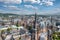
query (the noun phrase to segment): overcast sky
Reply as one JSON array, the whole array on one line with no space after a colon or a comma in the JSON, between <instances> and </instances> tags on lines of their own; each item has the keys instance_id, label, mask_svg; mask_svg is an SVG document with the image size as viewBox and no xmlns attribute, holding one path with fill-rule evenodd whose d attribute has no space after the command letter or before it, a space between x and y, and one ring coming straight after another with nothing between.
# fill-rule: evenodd
<instances>
[{"instance_id":1,"label":"overcast sky","mask_svg":"<svg viewBox=\"0 0 60 40\"><path fill-rule=\"evenodd\" d=\"M0 13L8 13L21 14L35 14L33 13L37 12L37 14L55 14L60 13L60 0L0 0Z\"/></svg>"}]
</instances>

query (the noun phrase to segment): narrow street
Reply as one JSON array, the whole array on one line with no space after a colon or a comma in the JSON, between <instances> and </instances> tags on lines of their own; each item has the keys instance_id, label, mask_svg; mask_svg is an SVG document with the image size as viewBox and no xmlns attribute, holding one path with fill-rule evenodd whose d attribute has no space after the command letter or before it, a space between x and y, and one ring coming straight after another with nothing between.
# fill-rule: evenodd
<instances>
[{"instance_id":1,"label":"narrow street","mask_svg":"<svg viewBox=\"0 0 60 40\"><path fill-rule=\"evenodd\" d=\"M36 40L47 40L47 32L46 28L44 29L39 31L37 37L39 38Z\"/></svg>"}]
</instances>

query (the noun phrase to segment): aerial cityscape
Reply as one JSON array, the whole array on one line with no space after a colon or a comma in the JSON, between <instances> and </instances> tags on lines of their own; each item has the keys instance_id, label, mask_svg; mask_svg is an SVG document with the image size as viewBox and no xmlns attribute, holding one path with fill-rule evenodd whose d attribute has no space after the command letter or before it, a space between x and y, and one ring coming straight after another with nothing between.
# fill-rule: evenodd
<instances>
[{"instance_id":1,"label":"aerial cityscape","mask_svg":"<svg viewBox=\"0 0 60 40\"><path fill-rule=\"evenodd\" d=\"M0 40L60 40L60 0L0 0Z\"/></svg>"}]
</instances>

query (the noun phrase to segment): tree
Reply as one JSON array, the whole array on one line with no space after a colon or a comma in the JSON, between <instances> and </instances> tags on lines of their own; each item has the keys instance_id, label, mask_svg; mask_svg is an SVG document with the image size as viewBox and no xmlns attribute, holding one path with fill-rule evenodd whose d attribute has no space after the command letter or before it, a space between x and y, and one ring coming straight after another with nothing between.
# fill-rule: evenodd
<instances>
[{"instance_id":1,"label":"tree","mask_svg":"<svg viewBox=\"0 0 60 40\"><path fill-rule=\"evenodd\" d=\"M1 31L1 36L2 40L5 40L5 37L3 36L4 30Z\"/></svg>"},{"instance_id":2,"label":"tree","mask_svg":"<svg viewBox=\"0 0 60 40\"><path fill-rule=\"evenodd\" d=\"M21 40L21 37L19 37L19 40Z\"/></svg>"},{"instance_id":3,"label":"tree","mask_svg":"<svg viewBox=\"0 0 60 40\"><path fill-rule=\"evenodd\" d=\"M60 33L60 32L54 32L54 34L52 36L53 40L60 40L60 35L59 37Z\"/></svg>"},{"instance_id":4,"label":"tree","mask_svg":"<svg viewBox=\"0 0 60 40\"><path fill-rule=\"evenodd\" d=\"M18 21L17 20L16 27L17 25L17 31L19 26Z\"/></svg>"},{"instance_id":5,"label":"tree","mask_svg":"<svg viewBox=\"0 0 60 40\"><path fill-rule=\"evenodd\" d=\"M7 34L10 34L10 32L12 29L13 28L8 28L7 30Z\"/></svg>"},{"instance_id":6,"label":"tree","mask_svg":"<svg viewBox=\"0 0 60 40\"><path fill-rule=\"evenodd\" d=\"M27 29L30 30L32 29L32 26L27 26Z\"/></svg>"}]
</instances>

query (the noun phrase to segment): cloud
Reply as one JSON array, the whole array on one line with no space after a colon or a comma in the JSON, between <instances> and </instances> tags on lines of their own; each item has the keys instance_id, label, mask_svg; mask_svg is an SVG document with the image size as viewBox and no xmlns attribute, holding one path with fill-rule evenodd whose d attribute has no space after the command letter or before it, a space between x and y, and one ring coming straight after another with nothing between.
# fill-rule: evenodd
<instances>
[{"instance_id":1,"label":"cloud","mask_svg":"<svg viewBox=\"0 0 60 40\"><path fill-rule=\"evenodd\" d=\"M38 8L31 5L23 5L27 8L32 8L33 10L37 10Z\"/></svg>"},{"instance_id":2,"label":"cloud","mask_svg":"<svg viewBox=\"0 0 60 40\"><path fill-rule=\"evenodd\" d=\"M43 5L43 4L47 6L53 6L54 3L52 2L56 0L42 0L41 4L42 3L41 5Z\"/></svg>"},{"instance_id":3,"label":"cloud","mask_svg":"<svg viewBox=\"0 0 60 40\"><path fill-rule=\"evenodd\" d=\"M60 14L60 8L54 8L54 9L42 11L38 13L45 15L46 14L47 15L51 15L49 14L54 15L60 15L59 12Z\"/></svg>"},{"instance_id":4,"label":"cloud","mask_svg":"<svg viewBox=\"0 0 60 40\"><path fill-rule=\"evenodd\" d=\"M37 3L40 3L40 0L22 0L25 2Z\"/></svg>"},{"instance_id":5,"label":"cloud","mask_svg":"<svg viewBox=\"0 0 60 40\"><path fill-rule=\"evenodd\" d=\"M37 4L42 5L51 6L55 3L52 3L56 0L23 0L24 3L30 2L30 4ZM0 0L0 2L2 2L8 4L21 4L22 2L22 0Z\"/></svg>"},{"instance_id":6,"label":"cloud","mask_svg":"<svg viewBox=\"0 0 60 40\"><path fill-rule=\"evenodd\" d=\"M31 2L31 4L35 4L33 3L41 5L52 6L54 1L56 0L24 0L24 2Z\"/></svg>"},{"instance_id":7,"label":"cloud","mask_svg":"<svg viewBox=\"0 0 60 40\"><path fill-rule=\"evenodd\" d=\"M23 1L21 0L0 0L0 2L12 4L19 4Z\"/></svg>"},{"instance_id":8,"label":"cloud","mask_svg":"<svg viewBox=\"0 0 60 40\"><path fill-rule=\"evenodd\" d=\"M14 14L23 15L27 14L25 15L33 14L34 12L28 10L24 10L16 11L9 11L1 10L0 8L0 13L9 13Z\"/></svg>"},{"instance_id":9,"label":"cloud","mask_svg":"<svg viewBox=\"0 0 60 40\"><path fill-rule=\"evenodd\" d=\"M53 2L46 2L46 4L45 2L46 6L53 6Z\"/></svg>"},{"instance_id":10,"label":"cloud","mask_svg":"<svg viewBox=\"0 0 60 40\"><path fill-rule=\"evenodd\" d=\"M5 5L2 7L4 7L10 10L18 10L19 11L21 9L16 6L11 6Z\"/></svg>"},{"instance_id":11,"label":"cloud","mask_svg":"<svg viewBox=\"0 0 60 40\"><path fill-rule=\"evenodd\" d=\"M55 8L55 9L42 11L37 12L37 14L44 15L60 15L60 8ZM25 10L15 11L9 11L1 10L0 8L0 13L10 13L22 15L28 14L26 15L35 14L34 12L24 9Z\"/></svg>"}]
</instances>

